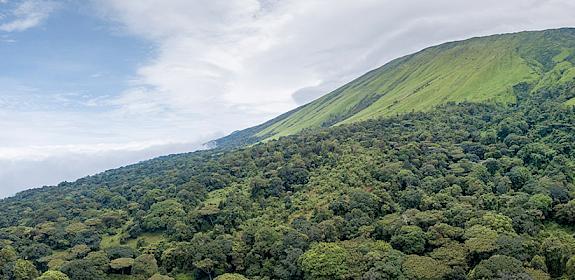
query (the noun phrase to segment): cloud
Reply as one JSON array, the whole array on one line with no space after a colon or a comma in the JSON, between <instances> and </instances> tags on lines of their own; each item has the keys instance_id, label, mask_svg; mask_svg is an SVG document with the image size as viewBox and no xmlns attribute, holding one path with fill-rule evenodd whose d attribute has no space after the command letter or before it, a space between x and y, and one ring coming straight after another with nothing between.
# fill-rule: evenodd
<instances>
[{"instance_id":1,"label":"cloud","mask_svg":"<svg viewBox=\"0 0 575 280\"><path fill-rule=\"evenodd\" d=\"M108 169L118 167L163 155L192 151L202 147L201 143L171 143L165 144L137 143L89 146L85 145L32 147L22 149L0 150L0 181L3 185L0 189L0 198L12 195L23 189L38 187L46 185L54 185L66 180L71 181L84 176L96 174Z\"/></svg>"},{"instance_id":2,"label":"cloud","mask_svg":"<svg viewBox=\"0 0 575 280\"><path fill-rule=\"evenodd\" d=\"M296 104L301 105L308 103L335 89L340 86L343 81L327 81L314 86L306 87L300 89L296 91L291 95L293 99Z\"/></svg>"},{"instance_id":3,"label":"cloud","mask_svg":"<svg viewBox=\"0 0 575 280\"><path fill-rule=\"evenodd\" d=\"M16 5L9 14L0 20L5 22L0 23L0 31L11 32L17 32L26 30L38 26L48 18L50 14L54 12L58 6L55 2L43 0L24 0ZM3 20L8 17L8 22ZM4 1L0 4L4 4L8 1Z\"/></svg>"}]
</instances>

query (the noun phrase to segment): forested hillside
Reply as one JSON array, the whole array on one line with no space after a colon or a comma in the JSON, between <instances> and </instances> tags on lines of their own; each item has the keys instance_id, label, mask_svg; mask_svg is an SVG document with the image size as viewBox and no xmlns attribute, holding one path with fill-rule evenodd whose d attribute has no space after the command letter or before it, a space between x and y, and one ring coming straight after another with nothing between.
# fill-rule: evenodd
<instances>
[{"instance_id":1,"label":"forested hillside","mask_svg":"<svg viewBox=\"0 0 575 280\"><path fill-rule=\"evenodd\" d=\"M506 104L514 102L513 87L519 84L527 83L533 86L529 89L535 92L547 86L569 83L575 76L575 29L570 28L561 29L507 34L476 38L434 46L413 54L395 60L362 76L334 91L312 102L258 126L234 133L214 142L221 147L232 147L293 134L311 128L327 127L415 111L425 111L447 102L483 102Z\"/></svg>"},{"instance_id":2,"label":"forested hillside","mask_svg":"<svg viewBox=\"0 0 575 280\"><path fill-rule=\"evenodd\" d=\"M418 112L310 131L236 150L213 150L163 157L57 186L23 192L0 202L0 276L5 279L61 279L257 279L543 279L575 277L575 241L573 227L575 220L575 109L565 103L575 97L572 81L561 86L549 87L533 93L529 84L516 85L513 93L517 102L512 105L449 103L428 112Z\"/></svg>"}]
</instances>

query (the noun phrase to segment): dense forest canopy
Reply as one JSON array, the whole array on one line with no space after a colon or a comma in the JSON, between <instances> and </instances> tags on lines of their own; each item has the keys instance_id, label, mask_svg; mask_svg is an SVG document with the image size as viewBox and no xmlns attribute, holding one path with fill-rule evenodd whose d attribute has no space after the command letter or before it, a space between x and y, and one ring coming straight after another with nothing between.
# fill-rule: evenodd
<instances>
[{"instance_id":1,"label":"dense forest canopy","mask_svg":"<svg viewBox=\"0 0 575 280\"><path fill-rule=\"evenodd\" d=\"M70 279L260 279L543 279L575 277L575 240L572 226L575 221L575 189L573 183L575 167L575 109L564 104L575 96L575 86L562 86L528 94L528 85L516 87L517 103L509 106L467 103L443 105L429 112L413 113L306 132L253 146L230 150L212 150L164 157L52 187L26 191L0 202L0 275L6 279Z\"/></svg>"},{"instance_id":2,"label":"dense forest canopy","mask_svg":"<svg viewBox=\"0 0 575 280\"><path fill-rule=\"evenodd\" d=\"M575 28L546 32L525 33L468 40L460 49L455 42L426 50L422 61L417 55L406 57L363 77L312 105L330 110L348 108L335 115L314 113L315 127L303 122L301 108L287 113L263 125L237 133L221 141L222 148L162 157L51 187L29 190L0 201L0 279L84 280L93 279L195 279L199 280L268 279L425 279L429 280L450 279L575 279ZM488 75L491 71L479 71L483 76L475 76L475 69L439 67L456 76L465 69L483 95L468 99L474 91L466 87L461 99L431 95L424 101L419 93L434 88L423 80L434 68L419 76L402 68L399 72L389 67L424 61L431 68L435 51L451 51L440 64L454 57L465 60L469 51L487 55L481 44L492 41L504 51L505 61L493 55L489 69L522 69L510 82L506 74ZM412 90L395 92L412 103L394 102L381 96L349 100L345 92L379 94L377 86L389 83L384 77L402 74L392 88L410 85ZM356 114L375 111L373 104L383 104L391 110L381 116L349 122ZM283 133L292 135L249 146L255 141ZM397 111L417 101L434 105ZM346 99L350 106L328 107L331 101ZM512 38L521 48L501 43L504 38ZM301 128L288 125L302 119ZM505 103L485 97L504 97ZM285 126L290 129L268 132ZM416 87L415 78L424 83ZM451 92L447 85L442 92Z\"/></svg>"}]
</instances>

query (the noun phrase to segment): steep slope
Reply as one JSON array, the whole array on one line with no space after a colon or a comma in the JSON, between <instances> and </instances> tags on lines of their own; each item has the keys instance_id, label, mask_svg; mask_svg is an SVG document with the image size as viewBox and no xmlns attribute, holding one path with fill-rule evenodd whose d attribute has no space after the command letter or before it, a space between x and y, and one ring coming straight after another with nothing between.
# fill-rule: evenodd
<instances>
[{"instance_id":1,"label":"steep slope","mask_svg":"<svg viewBox=\"0 0 575 280\"><path fill-rule=\"evenodd\" d=\"M235 133L216 141L217 146L234 146L293 134L307 128L326 127L413 111L424 111L447 102L482 102L505 103L514 102L514 90L529 91L537 90L544 86L571 81L575 78L575 29L563 29L498 35L442 44L393 61L308 104L259 126Z\"/></svg>"},{"instance_id":2,"label":"steep slope","mask_svg":"<svg viewBox=\"0 0 575 280\"><path fill-rule=\"evenodd\" d=\"M532 83L516 83L508 95L495 96L492 103L467 102L442 104L422 111L346 123L361 111L335 122L336 126L309 130L276 140L230 150L216 149L162 157L55 186L26 191L0 201L0 279L116 279L129 280L152 279L296 279L567 279L572 276L575 257L575 108L569 107L575 99L575 81L572 77L572 49L548 52L559 43L544 36L520 52L531 59L530 69L540 69ZM245 134L263 132L302 113L306 106L283 115ZM384 98L364 100L366 110ZM362 78L367 81L376 76L374 71ZM492 77L506 82L510 77Z\"/></svg>"},{"instance_id":3,"label":"steep slope","mask_svg":"<svg viewBox=\"0 0 575 280\"><path fill-rule=\"evenodd\" d=\"M366 279L567 279L572 276L572 264L575 260L575 240L572 226L575 221L575 109L560 105L575 96L575 84L517 97L517 106L469 103L441 105L428 112L419 112L313 130L244 148L224 151L212 150L163 157L57 186L23 192L12 198L0 200L0 279L35 279L41 273L46 273L45 279L97 280L186 279L288 279L293 280Z\"/></svg>"}]
</instances>

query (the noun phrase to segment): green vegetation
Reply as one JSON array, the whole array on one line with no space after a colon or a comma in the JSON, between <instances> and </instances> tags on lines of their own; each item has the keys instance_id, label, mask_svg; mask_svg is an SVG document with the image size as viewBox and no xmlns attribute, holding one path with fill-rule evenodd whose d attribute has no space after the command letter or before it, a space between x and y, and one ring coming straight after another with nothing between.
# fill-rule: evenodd
<instances>
[{"instance_id":1,"label":"green vegetation","mask_svg":"<svg viewBox=\"0 0 575 280\"><path fill-rule=\"evenodd\" d=\"M568 106L575 106L575 98L573 98L569 100L564 103Z\"/></svg>"},{"instance_id":2,"label":"green vegetation","mask_svg":"<svg viewBox=\"0 0 575 280\"><path fill-rule=\"evenodd\" d=\"M7 279L32 279L41 275L45 279L242 279L396 279L545 279L571 277L575 270L575 240L572 226L575 221L575 132L575 109L560 105L575 96L575 87L571 83L527 95L517 95L515 105L449 103L428 112L413 113L310 131L241 149L203 151L160 158L52 187L27 191L0 202L0 275Z\"/></svg>"},{"instance_id":3,"label":"green vegetation","mask_svg":"<svg viewBox=\"0 0 575 280\"><path fill-rule=\"evenodd\" d=\"M536 92L543 88L572 82L575 78L575 29L558 29L554 30L497 35L444 44L426 49L415 54L397 59L308 104L261 125L241 131L215 141L218 146L227 147L267 140L297 133L305 129L331 126L350 123L386 116L417 111L426 111L446 102L486 102L507 104L514 103L514 91Z\"/></svg>"},{"instance_id":4,"label":"green vegetation","mask_svg":"<svg viewBox=\"0 0 575 280\"><path fill-rule=\"evenodd\" d=\"M414 112L321 128L237 149L217 149L163 157L51 187L26 191L0 201L0 279L120 279L124 280L293 279L575 279L575 108L564 104L575 97L575 82L548 79L515 84L508 102L492 103L450 102L422 112ZM544 54L540 48L529 48L517 52L548 73L557 67L556 62L573 56L569 49ZM455 43L441 47L451 49L459 45Z\"/></svg>"}]
</instances>

